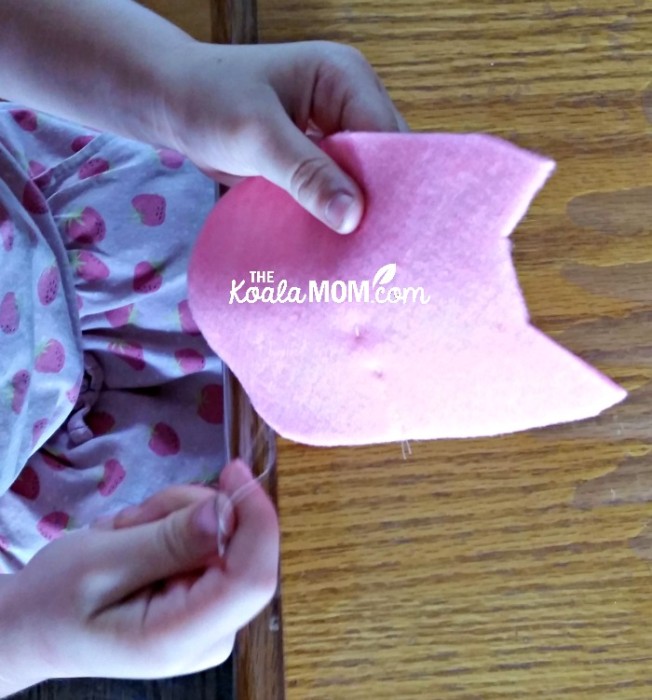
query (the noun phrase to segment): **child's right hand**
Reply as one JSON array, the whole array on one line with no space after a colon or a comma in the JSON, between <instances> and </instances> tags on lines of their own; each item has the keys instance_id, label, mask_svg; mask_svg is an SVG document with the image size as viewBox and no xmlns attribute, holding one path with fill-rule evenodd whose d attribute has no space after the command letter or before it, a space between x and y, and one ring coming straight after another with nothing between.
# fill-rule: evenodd
<instances>
[{"instance_id":1,"label":"child's right hand","mask_svg":"<svg viewBox=\"0 0 652 700\"><path fill-rule=\"evenodd\" d=\"M15 663L3 665L0 676L5 678L8 667L14 677L9 682L27 678L30 684L49 678L82 677L158 678L201 671L224 661L231 652L236 632L258 613L274 594L278 572L279 532L275 509L259 485L255 483L246 498L237 503L226 529L231 531L223 561L216 553L215 489L197 486L175 486L152 497L127 520L120 516L100 527L72 532L45 547L2 588L5 605L0 614L4 624L3 639L11 639L13 648L20 650ZM220 478L220 490L230 496L253 478L246 465L236 460L225 467ZM204 520L198 517L203 507Z\"/></svg>"},{"instance_id":2,"label":"child's right hand","mask_svg":"<svg viewBox=\"0 0 652 700\"><path fill-rule=\"evenodd\" d=\"M286 44L239 46L199 43L178 28L131 0L97 0L81 3L77 0L5 0L0 3L0 95L89 126L179 150L207 173L230 185L235 177L262 176L289 192L302 207L333 229L346 234L356 229L365 207L360 186L306 136L325 136L342 131L400 131L408 128L371 66L357 50L331 42L311 41Z\"/></svg>"},{"instance_id":3,"label":"child's right hand","mask_svg":"<svg viewBox=\"0 0 652 700\"><path fill-rule=\"evenodd\" d=\"M360 223L364 207L363 194L359 184L309 138L308 133L317 139L342 131L408 131L407 125L395 107L376 73L361 53L352 47L326 41L307 41L285 44L242 46L184 43L176 54L168 49L165 57L174 57L165 75L161 113L154 122L167 127L148 138L181 151L205 172L229 185L235 177L261 176L285 190L311 214L336 231L349 234Z\"/></svg>"}]
</instances>

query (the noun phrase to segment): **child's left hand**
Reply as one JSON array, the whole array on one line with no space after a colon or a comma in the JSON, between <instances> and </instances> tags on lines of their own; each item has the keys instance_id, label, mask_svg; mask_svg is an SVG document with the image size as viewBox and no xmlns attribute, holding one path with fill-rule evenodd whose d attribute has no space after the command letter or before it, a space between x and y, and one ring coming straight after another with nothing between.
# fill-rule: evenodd
<instances>
[{"instance_id":1,"label":"child's left hand","mask_svg":"<svg viewBox=\"0 0 652 700\"><path fill-rule=\"evenodd\" d=\"M376 74L360 52L348 46L327 42L302 42L292 44L245 46L226 46L195 43L180 56L168 85L166 124L170 126L164 138L170 146L184 153L201 168L227 184L232 180L225 176L262 176L283 188L316 217L332 228L343 233L351 232L360 221L364 204L360 189L305 133L320 137L340 131L387 131L408 130L405 122L396 109Z\"/></svg>"},{"instance_id":2,"label":"child's left hand","mask_svg":"<svg viewBox=\"0 0 652 700\"><path fill-rule=\"evenodd\" d=\"M19 573L8 577L0 603L2 628L14 646L2 656L6 663L12 650L16 655L0 673L0 685L19 688L49 678L89 677L158 678L201 671L224 661L230 653L236 633L265 606L275 592L278 569L279 541L278 520L272 503L243 462L237 460L226 465L219 478L220 493L227 497L219 513L223 523L221 531L228 543L222 557L218 552L218 523L216 519L216 490L207 487L179 485L158 493L133 509L88 529L79 529L44 546ZM247 485L248 495L230 508L233 496Z\"/></svg>"}]
</instances>

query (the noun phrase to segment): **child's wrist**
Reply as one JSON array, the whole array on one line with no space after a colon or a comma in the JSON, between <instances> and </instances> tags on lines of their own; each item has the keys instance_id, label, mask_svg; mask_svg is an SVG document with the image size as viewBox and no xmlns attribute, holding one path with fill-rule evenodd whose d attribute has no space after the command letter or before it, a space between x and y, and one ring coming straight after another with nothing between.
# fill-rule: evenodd
<instances>
[{"instance_id":1,"label":"child's wrist","mask_svg":"<svg viewBox=\"0 0 652 700\"><path fill-rule=\"evenodd\" d=\"M204 122L206 114L199 114L201 101L197 99L200 93L202 82L199 78L208 71L217 71L221 69L221 56L232 47L209 44L193 40L188 44L176 47L176 56L171 56L169 61L166 57L167 68L163 68L162 88L159 94L159 106L156 110L157 116L155 125L156 135L154 139L158 144L186 153L186 143L193 135L193 125ZM210 114L215 121L217 128L219 114Z\"/></svg>"},{"instance_id":2,"label":"child's wrist","mask_svg":"<svg viewBox=\"0 0 652 700\"><path fill-rule=\"evenodd\" d=\"M122 121L114 131L146 143L174 148L174 143L178 126L177 114L179 101L183 100L184 81L183 68L187 61L187 57L195 52L198 42L188 37L168 47L164 55L158 56L142 71L138 79L131 82L127 79L120 81L130 93L120 99L124 106L121 116L116 117Z\"/></svg>"},{"instance_id":3,"label":"child's wrist","mask_svg":"<svg viewBox=\"0 0 652 700\"><path fill-rule=\"evenodd\" d=\"M47 680L50 676L47 672L47 663L40 657L37 627L30 624L34 612L25 609L19 597L20 585L20 574L2 574L0 580L0 698L4 698L19 691Z\"/></svg>"}]
</instances>

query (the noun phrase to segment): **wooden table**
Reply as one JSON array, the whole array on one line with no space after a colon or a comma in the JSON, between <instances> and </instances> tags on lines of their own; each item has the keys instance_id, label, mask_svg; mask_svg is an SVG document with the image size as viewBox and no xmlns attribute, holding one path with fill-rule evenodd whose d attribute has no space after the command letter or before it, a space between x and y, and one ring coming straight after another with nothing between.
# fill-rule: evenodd
<instances>
[{"instance_id":1,"label":"wooden table","mask_svg":"<svg viewBox=\"0 0 652 700\"><path fill-rule=\"evenodd\" d=\"M259 40L333 39L358 45L377 68L414 131L488 131L555 158L559 168L513 236L515 265L535 324L632 391L628 401L594 420L500 438L412 444L413 455L403 460L400 445L322 451L280 441L279 464L286 672L289 700L557 698L639 700L652 697L652 524L652 234L652 77L652 3L645 0L585 0L515 1L461 0L370 2L366 0L259 0Z\"/></svg>"},{"instance_id":2,"label":"wooden table","mask_svg":"<svg viewBox=\"0 0 652 700\"><path fill-rule=\"evenodd\" d=\"M330 39L349 42L361 48L376 67L414 130L488 131L555 158L559 167L513 236L515 262L534 323L631 390L628 401L595 420L495 439L412 444L413 455L403 461L399 445L362 449L316 450L280 441L280 492L286 664L288 700L559 698L641 700L652 697L652 574L652 509L647 504L652 498L652 89L652 3L648 0L505 0L398 0L372 3L367 0L260 0L258 9L260 41ZM151 0L153 4L205 41L212 35L206 1Z\"/></svg>"}]
</instances>

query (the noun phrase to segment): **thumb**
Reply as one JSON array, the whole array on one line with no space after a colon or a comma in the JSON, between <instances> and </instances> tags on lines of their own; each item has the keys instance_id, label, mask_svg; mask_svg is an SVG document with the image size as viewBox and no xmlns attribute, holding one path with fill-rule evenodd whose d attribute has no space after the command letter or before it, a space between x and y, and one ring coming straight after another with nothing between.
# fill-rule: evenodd
<instances>
[{"instance_id":1,"label":"thumb","mask_svg":"<svg viewBox=\"0 0 652 700\"><path fill-rule=\"evenodd\" d=\"M325 153L298 129L280 105L273 116L267 120L265 128L267 132L262 140L262 148L257 151L257 168L260 175L287 191L298 203L319 220L339 233L351 233L358 225L362 217L364 206L363 196L357 184Z\"/></svg>"},{"instance_id":2,"label":"thumb","mask_svg":"<svg viewBox=\"0 0 652 700\"><path fill-rule=\"evenodd\" d=\"M92 570L99 575L95 579L100 590L94 591L104 605L109 605L140 589L157 581L207 565L210 558L214 561L217 554L218 520L218 510L224 511L224 503L217 500L226 498L222 493L176 511L157 521L117 530L101 531L90 531L97 540L92 550L93 554Z\"/></svg>"}]
</instances>

